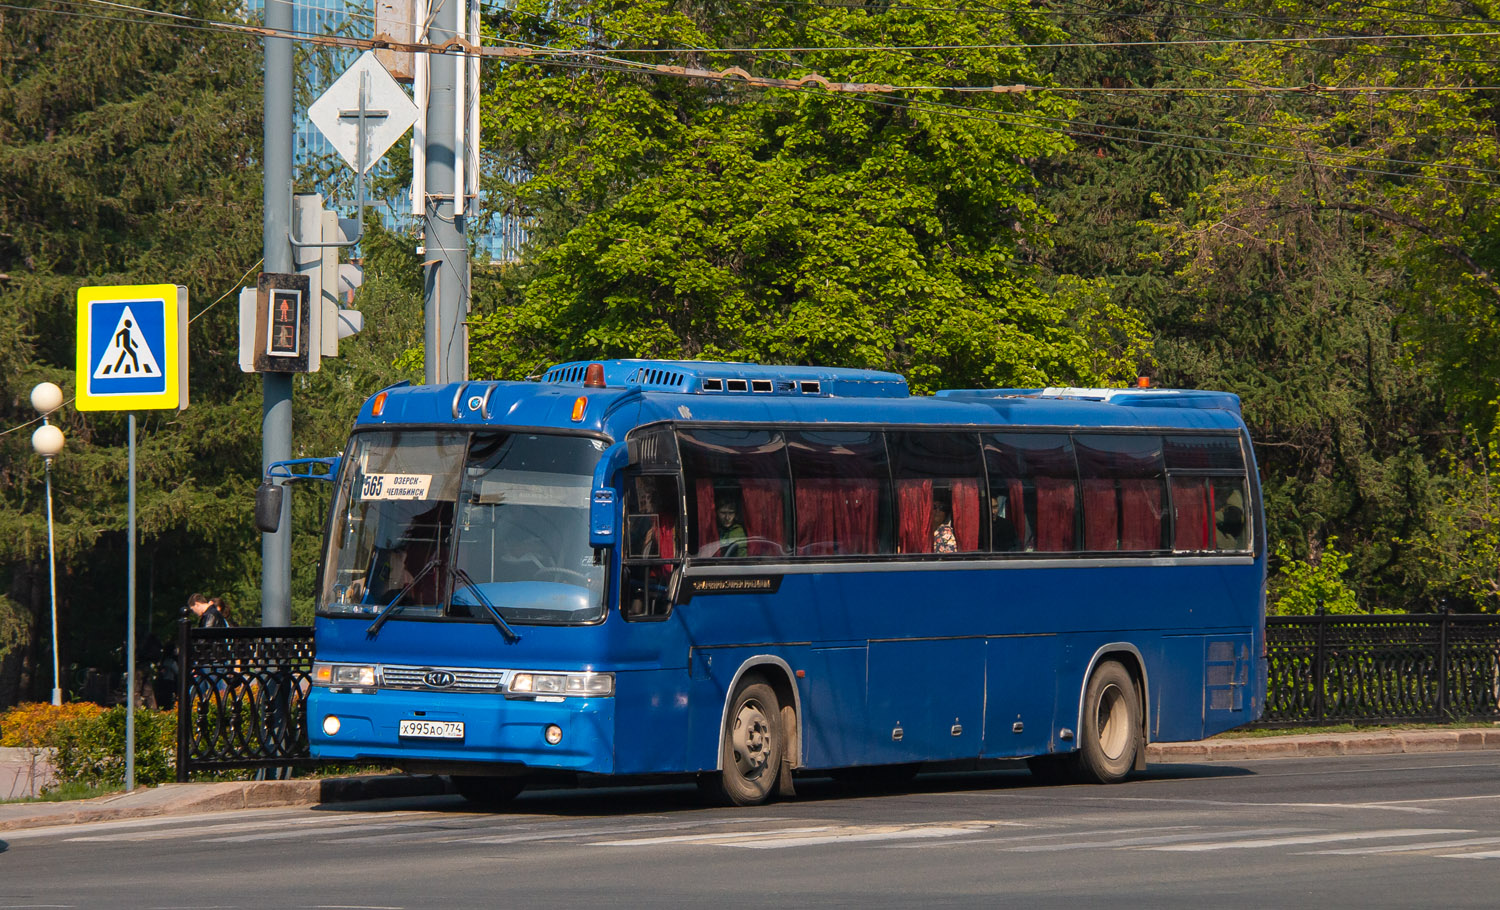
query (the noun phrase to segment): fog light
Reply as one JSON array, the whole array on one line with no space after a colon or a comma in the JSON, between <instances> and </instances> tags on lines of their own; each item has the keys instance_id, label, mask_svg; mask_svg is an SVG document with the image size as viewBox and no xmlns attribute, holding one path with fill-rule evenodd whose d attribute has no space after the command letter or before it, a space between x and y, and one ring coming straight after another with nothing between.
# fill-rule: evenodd
<instances>
[{"instance_id":1,"label":"fog light","mask_svg":"<svg viewBox=\"0 0 1500 910\"><path fill-rule=\"evenodd\" d=\"M323 732L329 736L333 736L337 734L341 728L341 722L339 718L333 715L329 715L324 718L322 725Z\"/></svg>"},{"instance_id":2,"label":"fog light","mask_svg":"<svg viewBox=\"0 0 1500 910\"><path fill-rule=\"evenodd\" d=\"M550 745L556 745L560 743L562 738L562 730L558 725L550 724L545 728L544 735L546 742Z\"/></svg>"}]
</instances>

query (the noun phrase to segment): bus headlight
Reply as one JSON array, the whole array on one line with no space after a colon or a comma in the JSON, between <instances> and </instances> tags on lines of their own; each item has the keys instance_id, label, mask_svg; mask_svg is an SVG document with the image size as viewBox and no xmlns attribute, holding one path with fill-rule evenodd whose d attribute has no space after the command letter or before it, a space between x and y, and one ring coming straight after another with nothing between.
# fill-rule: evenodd
<instances>
[{"instance_id":1,"label":"bus headlight","mask_svg":"<svg viewBox=\"0 0 1500 910\"><path fill-rule=\"evenodd\" d=\"M516 695L593 697L608 697L614 694L614 673L544 673L522 672L513 675L507 692Z\"/></svg>"},{"instance_id":2,"label":"bus headlight","mask_svg":"<svg viewBox=\"0 0 1500 910\"><path fill-rule=\"evenodd\" d=\"M350 690L373 690L378 686L378 675L375 665L352 665L315 662L313 668L312 681L314 685Z\"/></svg>"}]
</instances>

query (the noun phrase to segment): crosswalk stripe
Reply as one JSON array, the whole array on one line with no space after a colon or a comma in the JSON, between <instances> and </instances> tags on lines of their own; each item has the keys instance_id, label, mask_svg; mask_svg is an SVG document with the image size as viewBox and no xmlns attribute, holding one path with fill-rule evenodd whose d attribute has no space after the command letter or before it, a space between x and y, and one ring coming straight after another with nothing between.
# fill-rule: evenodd
<instances>
[{"instance_id":1,"label":"crosswalk stripe","mask_svg":"<svg viewBox=\"0 0 1500 910\"><path fill-rule=\"evenodd\" d=\"M1430 850L1485 845L1500 843L1500 837L1480 837L1474 838L1433 842L1375 846L1371 847L1316 851L1307 851L1300 855L1371 855L1388 853L1417 852Z\"/></svg>"},{"instance_id":2,"label":"crosswalk stripe","mask_svg":"<svg viewBox=\"0 0 1500 910\"><path fill-rule=\"evenodd\" d=\"M1303 835L1287 837L1205 843L1194 843L1145 847L1144 850L1167 852L1200 852L1233 849L1246 849L1334 842L1352 840L1379 839L1473 833L1471 829L1386 829L1382 830Z\"/></svg>"}]
</instances>

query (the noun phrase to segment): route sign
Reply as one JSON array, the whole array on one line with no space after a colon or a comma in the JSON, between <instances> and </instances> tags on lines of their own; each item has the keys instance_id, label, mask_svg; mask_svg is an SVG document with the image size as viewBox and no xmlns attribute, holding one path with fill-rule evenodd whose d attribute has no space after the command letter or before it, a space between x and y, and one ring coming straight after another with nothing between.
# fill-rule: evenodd
<instances>
[{"instance_id":1,"label":"route sign","mask_svg":"<svg viewBox=\"0 0 1500 910\"><path fill-rule=\"evenodd\" d=\"M125 411L184 408L188 405L187 288L175 285L152 285L83 287L77 293L76 408L81 411Z\"/></svg>"}]
</instances>

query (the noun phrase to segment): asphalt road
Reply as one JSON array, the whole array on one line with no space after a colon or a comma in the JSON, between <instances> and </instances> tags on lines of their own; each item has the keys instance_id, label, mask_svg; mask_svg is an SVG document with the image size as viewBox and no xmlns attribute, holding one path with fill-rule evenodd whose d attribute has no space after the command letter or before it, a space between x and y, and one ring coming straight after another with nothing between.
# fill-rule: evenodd
<instances>
[{"instance_id":1,"label":"asphalt road","mask_svg":"<svg viewBox=\"0 0 1500 910\"><path fill-rule=\"evenodd\" d=\"M701 807L691 786L527 793L506 813L477 813L455 796L313 809L242 811L5 832L0 861L0 907L177 908L676 907L1192 907L1496 907L1500 897L1500 752L1473 752L1157 766L1141 778L1113 787L1036 786L1024 771L922 777L905 793L865 795L829 781L802 781L799 799L752 810Z\"/></svg>"}]
</instances>

